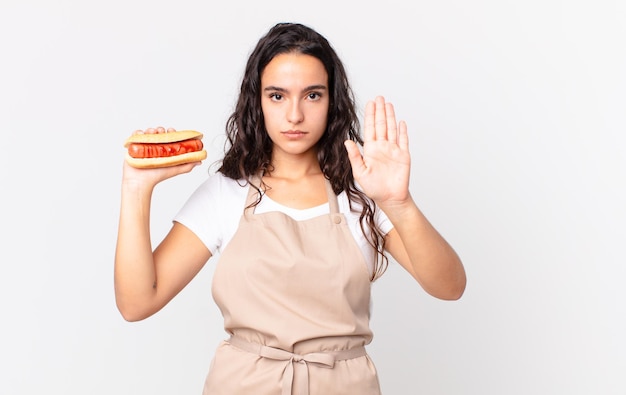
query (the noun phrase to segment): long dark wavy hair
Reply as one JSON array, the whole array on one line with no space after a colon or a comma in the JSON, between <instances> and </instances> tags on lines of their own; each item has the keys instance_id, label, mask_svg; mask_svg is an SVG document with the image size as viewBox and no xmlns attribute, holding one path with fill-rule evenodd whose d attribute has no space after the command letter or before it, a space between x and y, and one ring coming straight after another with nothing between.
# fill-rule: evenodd
<instances>
[{"instance_id":1,"label":"long dark wavy hair","mask_svg":"<svg viewBox=\"0 0 626 395\"><path fill-rule=\"evenodd\" d=\"M225 154L218 171L232 179L249 181L251 176L267 171L271 171L272 143L266 130L261 105L261 74L268 63L278 54L295 53L313 56L321 61L327 71L330 98L326 129L318 144L318 160L323 174L330 182L336 195L346 190L351 210L356 211L354 203L360 208L360 227L369 243L377 252L377 257L371 278L372 282L385 271L389 262L384 252L385 242L383 233L376 223L374 217L377 209L372 200L356 187L350 163L344 145L345 140L350 139L360 145L364 144L359 131L360 126L355 108L355 99L343 65L335 51L324 37L314 30L301 24L293 23L277 23L258 42L248 59L235 109L228 119L226 125L226 140ZM365 225L371 229L371 233L365 232Z\"/></svg>"}]
</instances>

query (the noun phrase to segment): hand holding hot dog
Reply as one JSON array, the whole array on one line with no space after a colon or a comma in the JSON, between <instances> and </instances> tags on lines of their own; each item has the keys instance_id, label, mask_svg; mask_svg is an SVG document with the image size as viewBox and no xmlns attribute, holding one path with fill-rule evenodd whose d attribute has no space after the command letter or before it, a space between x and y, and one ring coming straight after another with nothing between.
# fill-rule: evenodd
<instances>
[{"instance_id":1,"label":"hand holding hot dog","mask_svg":"<svg viewBox=\"0 0 626 395\"><path fill-rule=\"evenodd\" d=\"M151 128L144 131L138 130L125 141L124 147L129 148L125 159L131 166L139 168L155 168L173 166L186 163L202 161L206 158L207 154L203 147L202 139L203 134L193 130L176 131L173 127L166 130L162 126L155 129Z\"/></svg>"},{"instance_id":2,"label":"hand holding hot dog","mask_svg":"<svg viewBox=\"0 0 626 395\"><path fill-rule=\"evenodd\" d=\"M141 184L150 184L154 185L161 181L179 174L190 172L193 168L201 163L207 156L201 140L203 136L200 132L189 130L178 131L173 128L156 127L143 130L137 130L124 142L124 146L127 150L124 163L124 178L125 182L141 180Z\"/></svg>"}]
</instances>

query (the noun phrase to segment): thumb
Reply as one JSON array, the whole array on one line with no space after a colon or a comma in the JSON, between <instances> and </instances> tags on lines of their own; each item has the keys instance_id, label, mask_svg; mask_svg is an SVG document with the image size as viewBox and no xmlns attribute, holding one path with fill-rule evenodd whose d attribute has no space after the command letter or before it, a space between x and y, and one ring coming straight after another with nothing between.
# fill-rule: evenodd
<instances>
[{"instance_id":1,"label":"thumb","mask_svg":"<svg viewBox=\"0 0 626 395\"><path fill-rule=\"evenodd\" d=\"M346 148L349 160L351 164L353 175L358 178L358 176L364 172L366 168L363 158L359 149L355 142L351 140L346 140L344 143L345 148Z\"/></svg>"}]
</instances>

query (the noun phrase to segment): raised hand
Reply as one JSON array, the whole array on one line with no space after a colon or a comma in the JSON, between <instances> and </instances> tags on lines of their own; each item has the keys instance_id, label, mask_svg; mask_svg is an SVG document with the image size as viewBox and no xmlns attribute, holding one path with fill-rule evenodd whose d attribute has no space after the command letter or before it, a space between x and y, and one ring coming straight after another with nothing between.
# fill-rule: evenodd
<instances>
[{"instance_id":1,"label":"raised hand","mask_svg":"<svg viewBox=\"0 0 626 395\"><path fill-rule=\"evenodd\" d=\"M365 193L379 205L388 205L401 204L411 197L408 190L410 171L410 158L408 142L407 126L403 120L397 123L392 103L386 103L382 96L377 96L374 101L369 101L366 106L365 112L363 153L353 141L346 141L345 144L351 164L354 177Z\"/></svg>"}]
</instances>

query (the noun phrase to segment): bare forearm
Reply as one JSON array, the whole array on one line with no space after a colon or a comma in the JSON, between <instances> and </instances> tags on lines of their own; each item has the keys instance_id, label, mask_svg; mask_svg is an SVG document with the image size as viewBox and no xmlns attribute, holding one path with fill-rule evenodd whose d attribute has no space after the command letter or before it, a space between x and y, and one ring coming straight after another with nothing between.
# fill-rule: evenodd
<instances>
[{"instance_id":1,"label":"bare forearm","mask_svg":"<svg viewBox=\"0 0 626 395\"><path fill-rule=\"evenodd\" d=\"M411 198L400 204L381 207L393 224L403 246L405 254L399 253L397 247L395 258L406 268L428 293L442 299L457 299L463 294L466 283L465 271L458 255L448 243L432 225L419 209Z\"/></svg>"},{"instance_id":2,"label":"bare forearm","mask_svg":"<svg viewBox=\"0 0 626 395\"><path fill-rule=\"evenodd\" d=\"M114 276L116 301L122 315L127 319L140 319L137 315L137 311L149 304L150 298L154 297L156 276L150 237L150 203L152 192L152 188L142 188L138 186L125 184L122 188L122 195L117 244L116 248Z\"/></svg>"}]
</instances>

